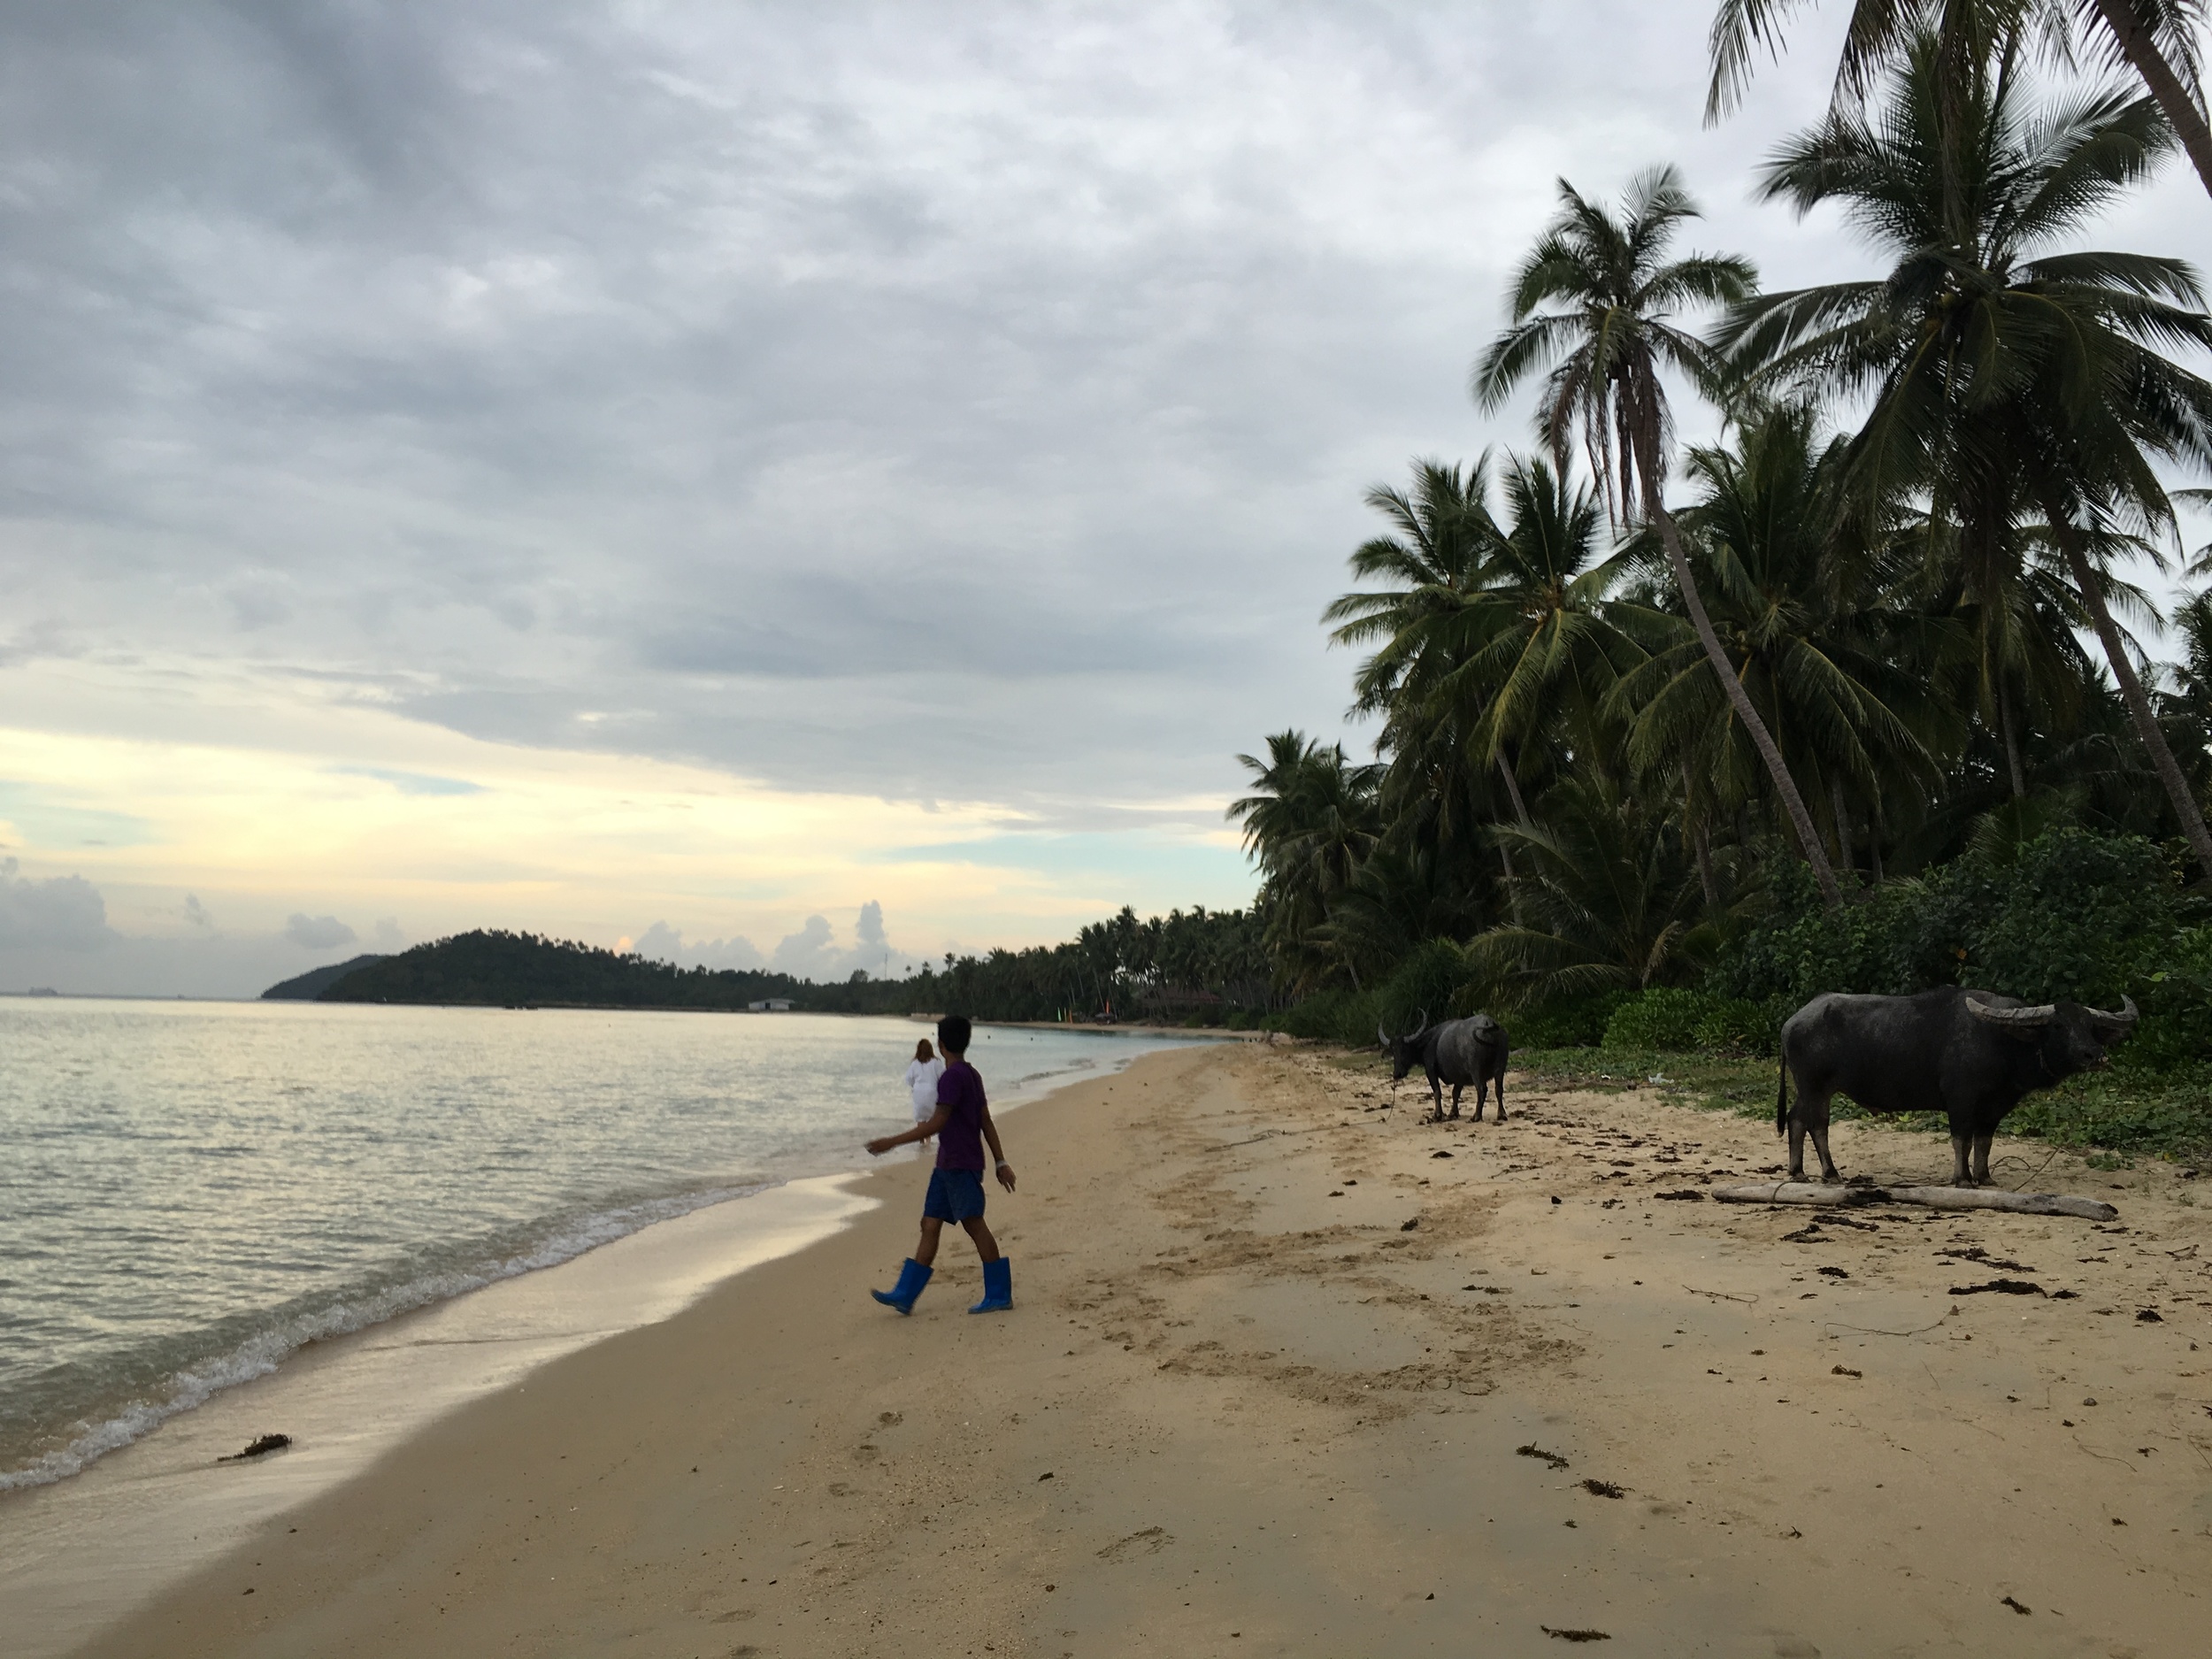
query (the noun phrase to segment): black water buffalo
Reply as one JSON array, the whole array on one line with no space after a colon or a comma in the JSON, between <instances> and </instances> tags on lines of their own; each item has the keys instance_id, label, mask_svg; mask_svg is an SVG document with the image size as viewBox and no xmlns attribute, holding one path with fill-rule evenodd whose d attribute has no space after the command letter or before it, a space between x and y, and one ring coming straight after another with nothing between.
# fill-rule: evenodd
<instances>
[{"instance_id":1,"label":"black water buffalo","mask_svg":"<svg viewBox=\"0 0 2212 1659\"><path fill-rule=\"evenodd\" d=\"M1422 1066L1432 1091L1433 1118L1444 1118L1440 1084L1452 1084L1451 1118L1459 1118L1462 1089L1471 1084L1476 1089L1474 1120L1481 1121L1486 1087L1494 1085L1498 1123L1506 1121L1502 1087L1509 1051L1505 1029L1486 1013L1427 1026L1425 1010L1421 1020L1409 1034L1394 1038L1379 1024L1378 1035L1383 1048L1393 1056L1393 1082L1403 1079L1416 1064Z\"/></svg>"},{"instance_id":2,"label":"black water buffalo","mask_svg":"<svg viewBox=\"0 0 2212 1659\"><path fill-rule=\"evenodd\" d=\"M1872 1113L1932 1111L1947 1115L1955 1156L1954 1186L1987 1185L1990 1143L2002 1119L2026 1094L2107 1064L2107 1047L2130 1034L2139 1015L2131 998L2117 1014L2068 1001L2032 1007L1995 993L1947 987L1902 996L1827 993L1809 1002L1783 1025L1777 1129L1789 1139L1789 1179L1803 1180L1803 1142L1809 1132L1827 1182L1840 1180L1827 1144L1831 1100L1840 1092ZM1793 1078L1799 1092L1794 1110L1788 1102Z\"/></svg>"}]
</instances>

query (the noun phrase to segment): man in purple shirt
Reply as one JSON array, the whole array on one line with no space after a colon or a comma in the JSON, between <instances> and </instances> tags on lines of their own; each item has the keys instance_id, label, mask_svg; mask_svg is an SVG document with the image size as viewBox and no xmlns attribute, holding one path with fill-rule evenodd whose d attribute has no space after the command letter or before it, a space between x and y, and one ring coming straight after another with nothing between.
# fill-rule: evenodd
<instances>
[{"instance_id":1,"label":"man in purple shirt","mask_svg":"<svg viewBox=\"0 0 2212 1659\"><path fill-rule=\"evenodd\" d=\"M871 1291L876 1301L907 1315L931 1277L943 1224L954 1220L964 1227L979 1251L983 1268L984 1296L968 1312L979 1313L1011 1309L1010 1267L985 1222L984 1143L987 1141L999 1182L1010 1194L1016 1187L1015 1173L1003 1154L979 1074L964 1061L972 1030L966 1016L947 1015L938 1025L938 1043L947 1067L938 1084L938 1103L934 1115L904 1133L868 1141L866 1149L873 1156L936 1135L940 1148L927 1191L917 1251L904 1264L893 1291Z\"/></svg>"}]
</instances>

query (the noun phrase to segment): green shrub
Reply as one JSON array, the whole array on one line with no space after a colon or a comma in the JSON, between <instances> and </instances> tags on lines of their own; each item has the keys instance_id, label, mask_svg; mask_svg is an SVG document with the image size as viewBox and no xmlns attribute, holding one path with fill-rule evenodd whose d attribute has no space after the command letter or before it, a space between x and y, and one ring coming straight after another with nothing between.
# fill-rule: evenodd
<instances>
[{"instance_id":1,"label":"green shrub","mask_svg":"<svg viewBox=\"0 0 2212 1659\"><path fill-rule=\"evenodd\" d=\"M1701 1025L1725 1006L1721 999L1699 991L1678 987L1652 987L1625 999L1608 1020L1601 1044L1604 1048L1673 1053L1693 1051L1700 1048L1699 1031Z\"/></svg>"},{"instance_id":2,"label":"green shrub","mask_svg":"<svg viewBox=\"0 0 2212 1659\"><path fill-rule=\"evenodd\" d=\"M1348 1046L1370 1048L1375 1047L1376 999L1373 993L1354 993L1339 988L1316 994L1264 1023L1271 1028L1295 1037L1344 1043Z\"/></svg>"},{"instance_id":3,"label":"green shrub","mask_svg":"<svg viewBox=\"0 0 2212 1659\"><path fill-rule=\"evenodd\" d=\"M1617 990L1540 1004L1516 1016L1507 1022L1509 1042L1516 1048L1597 1048L1604 1041L1607 1025L1615 1011L1636 994Z\"/></svg>"},{"instance_id":4,"label":"green shrub","mask_svg":"<svg viewBox=\"0 0 2212 1659\"><path fill-rule=\"evenodd\" d=\"M1425 1018L1432 1024L1453 1016L1455 1001L1472 979L1463 949L1450 940L1437 938L1424 941L1403 957L1374 999L1383 1022L1394 1035L1411 1032ZM1371 1024L1363 1039L1371 1045L1375 1038Z\"/></svg>"},{"instance_id":5,"label":"green shrub","mask_svg":"<svg viewBox=\"0 0 2212 1659\"><path fill-rule=\"evenodd\" d=\"M1785 999L1773 999L1764 1003L1733 998L1715 998L1709 1011L1699 1021L1694 1033L1694 1047L1703 1052L1766 1056L1778 1052L1779 1026L1791 1010Z\"/></svg>"},{"instance_id":6,"label":"green shrub","mask_svg":"<svg viewBox=\"0 0 2212 1659\"><path fill-rule=\"evenodd\" d=\"M2024 844L1969 854L1921 879L1886 883L1861 902L1824 911L1801 866L1787 866L1777 875L1778 907L1709 977L1705 989L1723 998L1794 1007L1827 990L1900 995L1950 984L1975 986L2041 1002L2067 997L2111 1009L2131 993L2147 1010L2176 1017L2159 1032L2159 1020L2147 1018L2141 1053L2188 1058L2188 1024L2212 1009L2212 945L2196 944L2204 903L2178 891L2161 849L2139 837L2102 837L2078 829L2057 829Z\"/></svg>"}]
</instances>

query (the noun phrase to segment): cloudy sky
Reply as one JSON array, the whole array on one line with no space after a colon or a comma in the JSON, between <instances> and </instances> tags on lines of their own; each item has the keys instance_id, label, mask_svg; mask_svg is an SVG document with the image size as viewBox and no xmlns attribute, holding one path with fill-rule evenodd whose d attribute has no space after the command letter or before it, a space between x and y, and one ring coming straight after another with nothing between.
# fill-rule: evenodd
<instances>
[{"instance_id":1,"label":"cloudy sky","mask_svg":"<svg viewBox=\"0 0 2212 1659\"><path fill-rule=\"evenodd\" d=\"M1468 364L1500 323L1502 278L1551 211L1557 175L1607 195L1653 161L1678 162L1710 212L1701 244L1749 252L1778 287L1868 269L1836 226L1748 204L1749 169L1823 103L1840 7L1813 15L1726 126L1700 124L1709 0L1237 4L695 0L19 0L0 21L0 987L237 995L318 964L483 924L547 931L677 958L840 974L960 949L1049 941L1119 905L1239 904L1253 884L1221 810L1269 730L1340 731L1349 665L1315 626L1367 523L1360 492L1410 457L1525 442L1525 409L1485 421L1464 396ZM2107 227L2109 245L2212 256L2212 211L2177 173Z\"/></svg>"}]
</instances>

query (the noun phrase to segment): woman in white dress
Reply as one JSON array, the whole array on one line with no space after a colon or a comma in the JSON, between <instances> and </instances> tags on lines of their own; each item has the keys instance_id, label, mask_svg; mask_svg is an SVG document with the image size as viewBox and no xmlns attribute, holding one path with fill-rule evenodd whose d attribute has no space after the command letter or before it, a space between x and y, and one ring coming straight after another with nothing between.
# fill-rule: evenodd
<instances>
[{"instance_id":1,"label":"woman in white dress","mask_svg":"<svg viewBox=\"0 0 2212 1659\"><path fill-rule=\"evenodd\" d=\"M918 1125L929 1120L935 1113L938 1104L938 1081L946 1069L943 1061L936 1056L930 1041L924 1038L918 1041L914 1057L906 1069L905 1082L910 1091L914 1120ZM926 1139L917 1144L917 1156L926 1155L927 1143Z\"/></svg>"}]
</instances>

